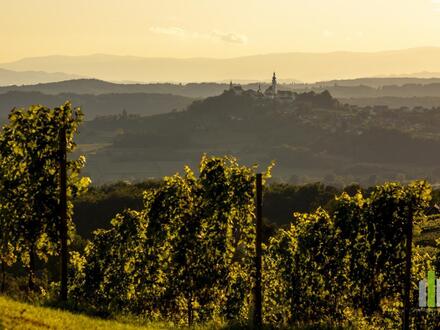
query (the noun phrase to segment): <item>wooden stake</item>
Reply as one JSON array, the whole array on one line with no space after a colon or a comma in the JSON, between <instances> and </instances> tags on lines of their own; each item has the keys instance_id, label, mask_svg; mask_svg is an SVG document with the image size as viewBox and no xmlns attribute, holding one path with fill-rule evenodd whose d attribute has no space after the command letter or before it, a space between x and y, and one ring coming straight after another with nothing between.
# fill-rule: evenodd
<instances>
[{"instance_id":1,"label":"wooden stake","mask_svg":"<svg viewBox=\"0 0 440 330\"><path fill-rule=\"evenodd\" d=\"M410 328L411 300L410 302L411 280L411 268L412 248L413 228L412 209L413 208L409 207L406 228L406 238L407 236L406 244L406 257L405 270L404 293L404 301L403 330L409 330Z\"/></svg>"},{"instance_id":2,"label":"wooden stake","mask_svg":"<svg viewBox=\"0 0 440 330\"><path fill-rule=\"evenodd\" d=\"M60 237L61 249L60 253L61 275L60 297L60 301L67 301L68 283L67 275L68 261L68 250L67 239L68 235L67 216L67 154L65 118L65 113L63 113L63 121L61 129L60 127L59 140L59 146L60 158L59 162L60 170L59 174L60 182L60 197L59 195L60 203ZM66 111L63 107L61 111Z\"/></svg>"},{"instance_id":3,"label":"wooden stake","mask_svg":"<svg viewBox=\"0 0 440 330\"><path fill-rule=\"evenodd\" d=\"M262 325L262 291L261 282L262 276L261 272L262 264L262 174L258 173L256 176L256 244L255 275L255 293L254 320L254 327L257 329L261 329Z\"/></svg>"}]
</instances>

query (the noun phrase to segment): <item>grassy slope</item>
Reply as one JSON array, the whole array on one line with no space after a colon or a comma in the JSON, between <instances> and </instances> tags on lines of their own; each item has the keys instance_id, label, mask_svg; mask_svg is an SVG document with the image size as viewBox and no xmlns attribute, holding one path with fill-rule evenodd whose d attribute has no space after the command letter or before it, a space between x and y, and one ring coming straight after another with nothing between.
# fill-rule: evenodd
<instances>
[{"instance_id":1,"label":"grassy slope","mask_svg":"<svg viewBox=\"0 0 440 330\"><path fill-rule=\"evenodd\" d=\"M0 295L0 329L77 329L120 329L129 330L134 329L138 330L163 329L167 329L165 325L156 324L148 326L139 326L131 325L114 321L98 319L82 315L50 308L38 307L23 303L17 302Z\"/></svg>"}]
</instances>

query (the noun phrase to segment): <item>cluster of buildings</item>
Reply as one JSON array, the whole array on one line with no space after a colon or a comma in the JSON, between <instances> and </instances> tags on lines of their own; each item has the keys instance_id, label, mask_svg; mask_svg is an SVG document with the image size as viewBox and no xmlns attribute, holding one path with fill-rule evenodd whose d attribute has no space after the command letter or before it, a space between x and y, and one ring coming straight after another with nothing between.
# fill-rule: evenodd
<instances>
[{"instance_id":1,"label":"cluster of buildings","mask_svg":"<svg viewBox=\"0 0 440 330\"><path fill-rule=\"evenodd\" d=\"M278 90L278 86L277 82L276 73L273 73L272 81L271 85L264 91L261 90L261 86L259 83L259 87L257 91L253 90L244 90L241 85L234 85L231 80L229 88L229 92L238 95L249 95L257 98L266 99L275 99L287 101L295 101L295 93L291 91L286 91Z\"/></svg>"}]
</instances>

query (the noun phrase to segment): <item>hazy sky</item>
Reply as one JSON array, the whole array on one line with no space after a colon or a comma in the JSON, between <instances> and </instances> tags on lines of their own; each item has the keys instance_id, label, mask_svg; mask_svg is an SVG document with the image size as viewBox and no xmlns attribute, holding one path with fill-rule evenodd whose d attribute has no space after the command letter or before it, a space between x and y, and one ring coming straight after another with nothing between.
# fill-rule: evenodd
<instances>
[{"instance_id":1,"label":"hazy sky","mask_svg":"<svg viewBox=\"0 0 440 330\"><path fill-rule=\"evenodd\" d=\"M440 46L440 0L220 0L21 0L0 0L0 63L27 57L58 54L69 55L80 55L100 53L154 57L231 57L265 53L299 51L323 52L339 50L360 51L370 51L428 46Z\"/></svg>"}]
</instances>

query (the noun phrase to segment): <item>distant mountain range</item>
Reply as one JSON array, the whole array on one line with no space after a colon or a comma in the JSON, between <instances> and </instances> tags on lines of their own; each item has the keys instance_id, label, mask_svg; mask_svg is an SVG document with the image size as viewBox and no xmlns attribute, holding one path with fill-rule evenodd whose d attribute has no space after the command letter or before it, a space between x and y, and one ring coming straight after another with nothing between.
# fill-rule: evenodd
<instances>
[{"instance_id":1,"label":"distant mountain range","mask_svg":"<svg viewBox=\"0 0 440 330\"><path fill-rule=\"evenodd\" d=\"M13 85L25 85L41 83L54 82L80 78L85 77L80 75L72 74L68 74L60 72L51 73L40 71L16 71L4 69L0 69L0 86Z\"/></svg>"},{"instance_id":2,"label":"distant mountain range","mask_svg":"<svg viewBox=\"0 0 440 330\"><path fill-rule=\"evenodd\" d=\"M270 81L272 71L276 71L281 79L296 80L310 82L337 79L347 79L360 77L413 75L418 71L422 77L429 77L429 72L440 72L440 48L430 48L417 48L392 51L370 52L293 53L268 54L224 59L198 58L179 59L175 58L146 58L142 57L105 55L100 54L84 56L54 56L27 58L15 62L0 64L0 68L19 71L27 71L64 72L70 75L77 75L97 78L109 81L171 82L225 81L231 79L237 79L259 81Z\"/></svg>"}]
</instances>

